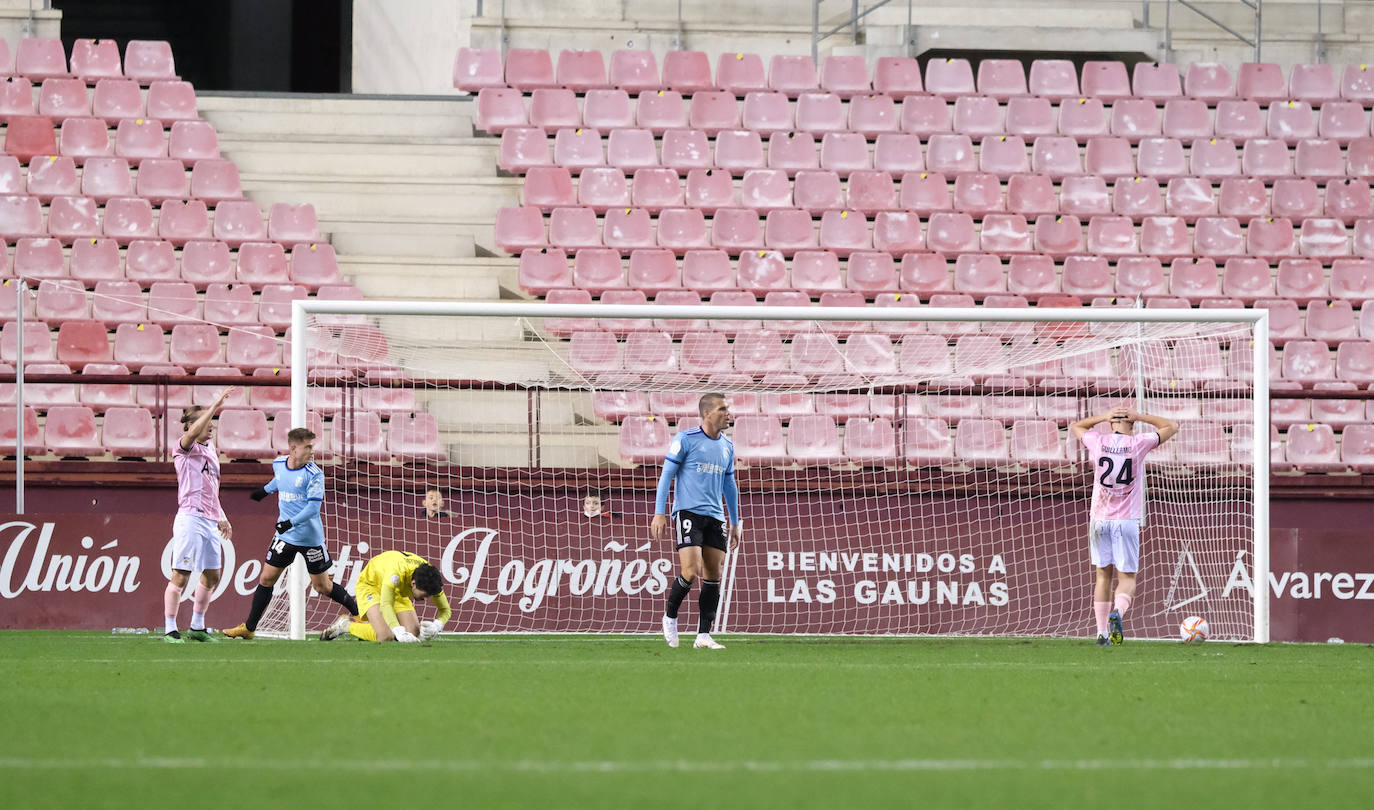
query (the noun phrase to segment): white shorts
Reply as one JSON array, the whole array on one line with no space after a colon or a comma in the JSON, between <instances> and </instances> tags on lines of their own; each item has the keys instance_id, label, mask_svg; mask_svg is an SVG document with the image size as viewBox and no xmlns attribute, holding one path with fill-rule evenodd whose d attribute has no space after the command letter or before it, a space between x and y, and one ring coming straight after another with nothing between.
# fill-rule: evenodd
<instances>
[{"instance_id":1,"label":"white shorts","mask_svg":"<svg viewBox=\"0 0 1374 810\"><path fill-rule=\"evenodd\" d=\"M196 515L178 513L174 520L172 544L172 569L182 571L215 570L222 568L221 536L218 530L218 521Z\"/></svg>"},{"instance_id":2,"label":"white shorts","mask_svg":"<svg viewBox=\"0 0 1374 810\"><path fill-rule=\"evenodd\" d=\"M1134 573L1138 570L1140 535L1139 520L1095 520L1090 523L1089 537L1090 553L1092 564L1097 568L1115 567L1119 572Z\"/></svg>"}]
</instances>

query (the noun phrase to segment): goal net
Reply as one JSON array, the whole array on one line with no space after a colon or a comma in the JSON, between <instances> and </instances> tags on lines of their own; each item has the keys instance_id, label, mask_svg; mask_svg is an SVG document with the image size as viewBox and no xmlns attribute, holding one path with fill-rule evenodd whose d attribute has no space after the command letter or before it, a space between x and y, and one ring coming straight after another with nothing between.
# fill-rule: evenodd
<instances>
[{"instance_id":1,"label":"goal net","mask_svg":"<svg viewBox=\"0 0 1374 810\"><path fill-rule=\"evenodd\" d=\"M1092 479L1111 471L1092 469L1068 425L1119 404L1174 420L1180 433L1146 457L1147 505L1137 595L1126 625L1132 638L1174 638L1185 615L1205 616L1215 639L1267 640L1267 604L1251 583L1267 581L1268 343L1263 311L908 307L893 295L888 307L841 308L616 306L497 303L297 302L293 422L313 427L329 484L323 515L335 579L352 590L367 558L391 548L412 551L440 568L454 612L450 632L654 633L677 562L673 544L648 536L664 451L677 431L697 425L697 398L709 391L727 395L745 540L728 562L717 632L812 634L912 634L1090 637L1094 632L1088 529ZM284 580L260 630L300 636L328 625L339 608L308 590L302 572ZM687 599L682 616L694 622L696 599Z\"/></svg>"}]
</instances>

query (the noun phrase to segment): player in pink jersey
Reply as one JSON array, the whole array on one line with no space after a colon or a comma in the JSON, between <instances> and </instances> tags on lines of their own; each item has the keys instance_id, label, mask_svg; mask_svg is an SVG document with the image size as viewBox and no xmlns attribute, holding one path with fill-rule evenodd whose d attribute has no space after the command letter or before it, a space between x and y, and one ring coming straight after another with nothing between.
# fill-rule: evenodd
<instances>
[{"instance_id":1,"label":"player in pink jersey","mask_svg":"<svg viewBox=\"0 0 1374 810\"><path fill-rule=\"evenodd\" d=\"M172 544L172 572L164 595L165 639L173 643L185 642L177 628L177 610L191 572L199 568L203 572L193 594L193 612L187 637L196 641L211 641L205 629L205 615L212 591L219 581L222 569L221 540L231 538L232 528L224 513L219 501L220 469L218 453L213 443L214 419L224 401L239 389L232 387L223 390L210 407L192 406L183 412L181 420L184 432L172 454L178 482L178 509L174 522Z\"/></svg>"},{"instance_id":2,"label":"player in pink jersey","mask_svg":"<svg viewBox=\"0 0 1374 810\"><path fill-rule=\"evenodd\" d=\"M1094 477L1089 540L1091 562L1097 570L1093 604L1098 633L1097 645L1120 645L1123 641L1122 617L1129 608L1135 592L1139 558L1140 526L1145 507L1145 456L1178 432L1177 424L1166 418L1139 413L1121 405L1102 414L1080 420L1071 426L1071 432L1087 449ZM1136 421L1143 421L1154 427L1156 431L1134 435ZM1111 433L1104 433L1092 429L1100 423L1110 423ZM1118 582L1113 602L1111 583L1114 569Z\"/></svg>"}]
</instances>

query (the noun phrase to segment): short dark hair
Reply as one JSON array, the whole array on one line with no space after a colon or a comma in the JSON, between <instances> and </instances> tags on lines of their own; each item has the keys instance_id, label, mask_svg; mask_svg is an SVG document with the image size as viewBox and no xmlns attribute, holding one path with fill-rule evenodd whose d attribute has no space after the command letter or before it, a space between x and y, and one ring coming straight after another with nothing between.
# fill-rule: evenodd
<instances>
[{"instance_id":1,"label":"short dark hair","mask_svg":"<svg viewBox=\"0 0 1374 810\"><path fill-rule=\"evenodd\" d=\"M423 563L412 573L412 586L417 587L431 596L442 592L442 578L437 568L428 563Z\"/></svg>"},{"instance_id":2,"label":"short dark hair","mask_svg":"<svg viewBox=\"0 0 1374 810\"><path fill-rule=\"evenodd\" d=\"M307 428L299 427L301 428L295 428L288 432L287 437L288 443L293 444L300 444L315 439L316 435L312 431Z\"/></svg>"},{"instance_id":3,"label":"short dark hair","mask_svg":"<svg viewBox=\"0 0 1374 810\"><path fill-rule=\"evenodd\" d=\"M707 412L713 407L713 403L717 400L725 400L725 395L721 393L706 393L700 399L698 405L699 416L704 418Z\"/></svg>"},{"instance_id":4,"label":"short dark hair","mask_svg":"<svg viewBox=\"0 0 1374 810\"><path fill-rule=\"evenodd\" d=\"M203 406L193 405L183 411L181 416L180 421L183 426L188 426L200 416L205 409Z\"/></svg>"},{"instance_id":5,"label":"short dark hair","mask_svg":"<svg viewBox=\"0 0 1374 810\"><path fill-rule=\"evenodd\" d=\"M431 492L439 492L442 496L442 491L438 485L434 484L431 484L425 487L425 493L427 494Z\"/></svg>"}]
</instances>

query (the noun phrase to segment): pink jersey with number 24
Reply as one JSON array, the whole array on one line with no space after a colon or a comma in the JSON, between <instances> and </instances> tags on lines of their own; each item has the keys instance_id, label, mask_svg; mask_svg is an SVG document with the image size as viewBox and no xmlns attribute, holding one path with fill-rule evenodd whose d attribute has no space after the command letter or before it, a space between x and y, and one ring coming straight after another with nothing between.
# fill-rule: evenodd
<instances>
[{"instance_id":1,"label":"pink jersey with number 24","mask_svg":"<svg viewBox=\"0 0 1374 810\"><path fill-rule=\"evenodd\" d=\"M1144 518L1145 490L1144 462L1146 454L1160 445L1158 433L1150 432L1136 435L1106 434L1089 430L1082 436L1082 443L1087 447L1093 467L1094 482L1091 515L1093 520L1113 520L1140 519Z\"/></svg>"}]
</instances>

